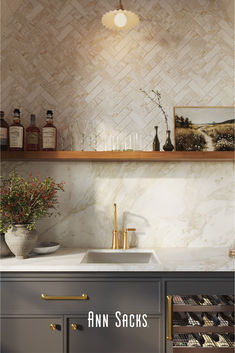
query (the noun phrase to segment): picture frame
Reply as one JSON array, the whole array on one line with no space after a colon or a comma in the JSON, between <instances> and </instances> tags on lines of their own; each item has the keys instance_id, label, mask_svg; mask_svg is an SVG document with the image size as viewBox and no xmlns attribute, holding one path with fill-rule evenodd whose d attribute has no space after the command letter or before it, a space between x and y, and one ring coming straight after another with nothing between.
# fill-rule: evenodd
<instances>
[{"instance_id":1,"label":"picture frame","mask_svg":"<svg viewBox=\"0 0 235 353\"><path fill-rule=\"evenodd\" d=\"M174 129L175 143L175 151L235 151L235 146L234 132L235 130L235 106L174 106L173 109Z\"/></svg>"}]
</instances>

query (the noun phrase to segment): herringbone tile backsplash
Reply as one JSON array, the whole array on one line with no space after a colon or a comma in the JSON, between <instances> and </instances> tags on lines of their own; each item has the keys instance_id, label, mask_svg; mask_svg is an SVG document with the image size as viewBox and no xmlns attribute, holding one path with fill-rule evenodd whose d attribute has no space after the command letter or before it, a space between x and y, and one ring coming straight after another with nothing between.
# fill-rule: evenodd
<instances>
[{"instance_id":1,"label":"herringbone tile backsplash","mask_svg":"<svg viewBox=\"0 0 235 353\"><path fill-rule=\"evenodd\" d=\"M1 0L2 19L1 28L2 45L1 49L2 61L1 109L5 111L9 122L15 107L21 108L24 124L28 125L30 113L36 113L39 127L43 125L47 109L54 109L55 123L59 130L59 143L63 149L80 149L83 132L88 136L91 130L98 138L98 148L102 148L102 137L110 135L119 135L121 139L133 131L142 132L145 149L150 149L154 132L153 125L159 125L161 142L165 140L165 129L163 117L157 108L147 101L138 89L143 88L148 91L159 89L162 94L164 106L169 116L170 128L173 129L172 109L173 105L232 105L233 98L233 0L124 0L124 6L138 14L140 18L140 25L127 33L117 33L107 30L101 23L101 17L106 11L114 9L116 5L116 0Z\"/></svg>"}]
</instances>

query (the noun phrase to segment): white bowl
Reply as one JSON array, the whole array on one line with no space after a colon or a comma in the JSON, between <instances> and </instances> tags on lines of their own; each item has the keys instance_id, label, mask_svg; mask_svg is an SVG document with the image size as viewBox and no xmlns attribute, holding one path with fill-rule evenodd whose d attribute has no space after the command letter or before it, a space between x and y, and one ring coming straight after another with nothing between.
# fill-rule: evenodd
<instances>
[{"instance_id":1,"label":"white bowl","mask_svg":"<svg viewBox=\"0 0 235 353\"><path fill-rule=\"evenodd\" d=\"M33 252L37 254L41 254L41 255L45 254L49 254L55 252L58 248L59 250L60 245L59 243L53 242L40 242L34 249L33 247Z\"/></svg>"}]
</instances>

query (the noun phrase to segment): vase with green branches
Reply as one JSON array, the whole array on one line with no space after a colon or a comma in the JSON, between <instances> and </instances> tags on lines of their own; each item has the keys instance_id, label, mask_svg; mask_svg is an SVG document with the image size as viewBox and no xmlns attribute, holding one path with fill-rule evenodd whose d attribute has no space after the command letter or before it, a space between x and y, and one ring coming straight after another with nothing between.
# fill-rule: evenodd
<instances>
[{"instance_id":1,"label":"vase with green branches","mask_svg":"<svg viewBox=\"0 0 235 353\"><path fill-rule=\"evenodd\" d=\"M1 178L1 182L0 191L1 195L0 216L0 231L5 234L6 243L10 249L18 258L22 258L26 257L32 249L37 239L37 235L35 230L37 220L44 216L51 216L56 209L56 206L58 202L57 195L58 191L64 191L64 182L56 183L52 177L47 177L41 180L39 174L34 178L31 173L27 179L13 171L5 178Z\"/></svg>"}]
</instances>

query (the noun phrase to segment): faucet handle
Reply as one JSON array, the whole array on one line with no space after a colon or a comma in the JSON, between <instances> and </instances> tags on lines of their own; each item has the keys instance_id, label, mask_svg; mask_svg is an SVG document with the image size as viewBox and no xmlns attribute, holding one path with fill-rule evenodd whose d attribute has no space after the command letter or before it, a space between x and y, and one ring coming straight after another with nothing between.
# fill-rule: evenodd
<instances>
[{"instance_id":1,"label":"faucet handle","mask_svg":"<svg viewBox=\"0 0 235 353\"><path fill-rule=\"evenodd\" d=\"M123 235L123 249L129 249L128 236L128 231L136 231L136 228L125 228Z\"/></svg>"}]
</instances>

